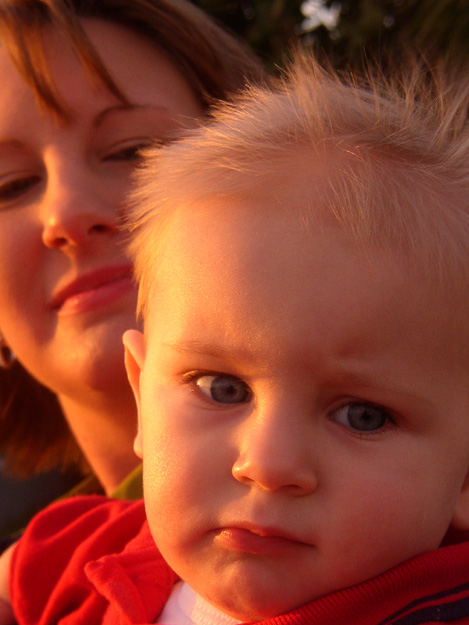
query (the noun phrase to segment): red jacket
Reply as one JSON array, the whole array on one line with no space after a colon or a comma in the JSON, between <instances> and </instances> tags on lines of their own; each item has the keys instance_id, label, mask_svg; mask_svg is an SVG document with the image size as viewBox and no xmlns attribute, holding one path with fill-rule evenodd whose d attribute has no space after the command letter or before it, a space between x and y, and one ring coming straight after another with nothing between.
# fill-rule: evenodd
<instances>
[{"instance_id":1,"label":"red jacket","mask_svg":"<svg viewBox=\"0 0 469 625\"><path fill-rule=\"evenodd\" d=\"M94 496L72 498L54 505L39 514L28 527L15 550L10 577L10 594L18 625L111 625L148 624L154 622L165 604L178 577L163 560L152 539L145 518L143 502L126 502ZM359 585L332 593L289 613L265 621L265 625L416 625L431 623L469 624L469 542L442 548L417 556L378 576Z\"/></svg>"}]
</instances>

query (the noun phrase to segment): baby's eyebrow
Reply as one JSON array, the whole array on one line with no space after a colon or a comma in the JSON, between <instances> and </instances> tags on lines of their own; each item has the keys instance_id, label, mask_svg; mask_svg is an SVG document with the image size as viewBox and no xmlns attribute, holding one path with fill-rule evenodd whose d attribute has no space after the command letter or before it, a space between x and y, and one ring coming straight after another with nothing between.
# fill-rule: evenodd
<instances>
[{"instance_id":1,"label":"baby's eyebrow","mask_svg":"<svg viewBox=\"0 0 469 625\"><path fill-rule=\"evenodd\" d=\"M419 407L419 412L431 414L436 409L432 402L423 394L418 392L413 386L399 379L394 379L388 370L385 376L378 376L366 359L364 369L355 363L355 367L350 361L335 363L325 376L322 383L326 383L328 387L340 389L344 387L357 389L358 394L371 393L375 398L374 403L394 403L398 397L400 405L403 401L407 406ZM228 346L198 339L183 339L163 342L163 346L184 355L195 355L231 363L245 367L259 375L268 374L272 367L270 362L253 348L233 344ZM292 367L296 367L301 375L307 377L309 371L317 371L316 367L311 367L311 363L300 359L292 360Z\"/></svg>"},{"instance_id":2,"label":"baby's eyebrow","mask_svg":"<svg viewBox=\"0 0 469 625\"><path fill-rule=\"evenodd\" d=\"M244 360L253 360L254 356L251 350L243 347L232 347L228 348L222 345L206 342L196 339L189 339L185 340L170 342L164 342L163 345L168 348L183 354L195 354L203 356L207 356L219 359Z\"/></svg>"}]
</instances>

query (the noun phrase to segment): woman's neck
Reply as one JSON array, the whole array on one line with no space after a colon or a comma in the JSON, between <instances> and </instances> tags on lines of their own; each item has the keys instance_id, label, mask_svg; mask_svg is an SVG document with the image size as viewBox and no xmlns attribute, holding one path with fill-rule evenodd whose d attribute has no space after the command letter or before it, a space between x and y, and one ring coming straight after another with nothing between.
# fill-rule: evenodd
<instances>
[{"instance_id":1,"label":"woman's neck","mask_svg":"<svg viewBox=\"0 0 469 625\"><path fill-rule=\"evenodd\" d=\"M86 405L63 395L59 400L72 432L84 454L94 473L101 483L105 491L109 496L121 482L140 462L133 450L133 443L137 427L137 414L134 400L130 392L111 398L97 396L92 403Z\"/></svg>"}]
</instances>

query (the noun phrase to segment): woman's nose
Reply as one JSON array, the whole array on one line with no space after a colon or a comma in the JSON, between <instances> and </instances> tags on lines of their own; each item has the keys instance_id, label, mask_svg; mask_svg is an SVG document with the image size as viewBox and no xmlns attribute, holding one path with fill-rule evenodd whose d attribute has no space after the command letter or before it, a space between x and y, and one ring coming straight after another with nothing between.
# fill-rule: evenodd
<instances>
[{"instance_id":1,"label":"woman's nose","mask_svg":"<svg viewBox=\"0 0 469 625\"><path fill-rule=\"evenodd\" d=\"M283 490L294 496L302 496L312 493L317 487L317 475L314 464L314 455L310 447L310 443L302 427L295 423L295 419L281 418L253 414L243 425L243 430L238 441L239 449L239 454L232 468L232 473L236 480L250 486L257 486L264 490L273 491Z\"/></svg>"},{"instance_id":2,"label":"woman's nose","mask_svg":"<svg viewBox=\"0 0 469 625\"><path fill-rule=\"evenodd\" d=\"M42 238L45 246L53 249L76 248L87 243L94 235L101 234L109 234L114 232L116 228L114 220L106 219L99 215L94 214L90 211L80 211L78 208L68 213L62 212L59 214L49 216L48 220L44 224L43 233Z\"/></svg>"},{"instance_id":3,"label":"woman's nose","mask_svg":"<svg viewBox=\"0 0 469 625\"><path fill-rule=\"evenodd\" d=\"M99 186L99 181L94 179L91 174L76 167L59 168L49 174L46 188L42 201L42 239L45 246L52 249L71 250L87 244L93 240L97 235L111 235L117 231L118 207L113 204L116 199L115 190L109 189L107 194L105 188Z\"/></svg>"}]
</instances>

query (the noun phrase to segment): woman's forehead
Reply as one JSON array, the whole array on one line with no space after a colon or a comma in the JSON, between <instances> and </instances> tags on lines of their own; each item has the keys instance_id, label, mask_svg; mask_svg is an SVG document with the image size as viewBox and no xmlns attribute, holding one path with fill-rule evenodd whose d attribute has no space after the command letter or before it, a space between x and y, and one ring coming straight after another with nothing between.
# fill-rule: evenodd
<instances>
[{"instance_id":1,"label":"woman's forehead","mask_svg":"<svg viewBox=\"0 0 469 625\"><path fill-rule=\"evenodd\" d=\"M66 119L75 110L80 111L90 100L102 94L112 98L118 103L126 105L135 102L142 104L154 103L156 98L161 106L170 109L180 105L181 112L193 118L195 96L185 78L162 51L149 40L136 32L118 24L98 19L84 19L82 22L98 60L92 65L89 55L85 59L77 54L71 44L57 28L47 26L43 30L40 43L43 47L37 55L32 53L33 61L32 70L21 75L12 63L5 48L0 49L0 54L4 60L3 66L7 74L2 82L14 83L16 88L20 82L27 84L42 108L53 112ZM196 116L202 112L197 109Z\"/></svg>"}]
</instances>

